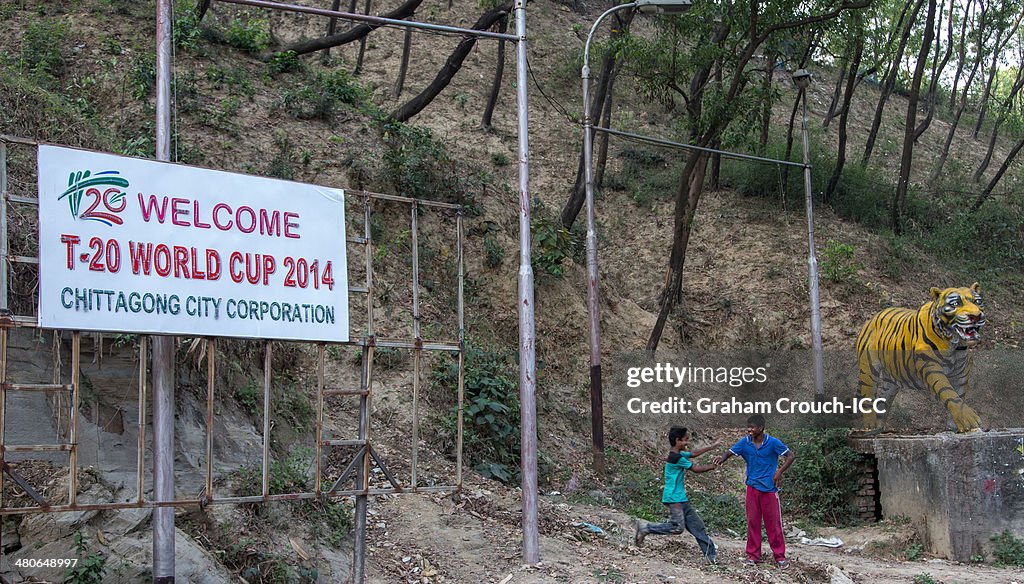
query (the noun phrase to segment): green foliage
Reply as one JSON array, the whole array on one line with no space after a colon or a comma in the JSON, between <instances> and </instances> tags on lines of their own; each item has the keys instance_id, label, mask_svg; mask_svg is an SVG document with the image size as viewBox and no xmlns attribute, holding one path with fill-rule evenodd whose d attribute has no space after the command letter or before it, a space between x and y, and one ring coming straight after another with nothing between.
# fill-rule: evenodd
<instances>
[{"instance_id":1,"label":"green foliage","mask_svg":"<svg viewBox=\"0 0 1024 584\"><path fill-rule=\"evenodd\" d=\"M863 266L853 261L855 251L853 246L829 239L823 252L822 275L826 281L834 283L854 283L857 278L857 271Z\"/></svg>"},{"instance_id":2,"label":"green foliage","mask_svg":"<svg viewBox=\"0 0 1024 584\"><path fill-rule=\"evenodd\" d=\"M319 71L309 77L305 83L294 89L289 89L284 92L279 104L290 115L298 119L306 120L315 119L330 121L334 119L343 105L362 106L368 101L368 91L360 86L347 70L340 69L332 71Z\"/></svg>"},{"instance_id":3,"label":"green foliage","mask_svg":"<svg viewBox=\"0 0 1024 584\"><path fill-rule=\"evenodd\" d=\"M309 473L312 465L312 451L308 448L294 448L283 461L277 460L271 460L269 479L269 494L285 494L309 491L310 478Z\"/></svg>"},{"instance_id":4,"label":"green foliage","mask_svg":"<svg viewBox=\"0 0 1024 584\"><path fill-rule=\"evenodd\" d=\"M155 156L155 145L150 135L139 135L125 138L114 147L114 152L127 156L131 156L147 158L151 158Z\"/></svg>"},{"instance_id":5,"label":"green foliage","mask_svg":"<svg viewBox=\"0 0 1024 584\"><path fill-rule=\"evenodd\" d=\"M859 476L857 466L860 456L848 443L848 429L832 428L821 430L793 430L780 432L783 441L798 454L799 460L788 469L784 481L787 496L783 498L783 505L813 520L834 525L847 525L855 520L855 512L852 496L857 490Z\"/></svg>"},{"instance_id":6,"label":"green foliage","mask_svg":"<svg viewBox=\"0 0 1024 584\"><path fill-rule=\"evenodd\" d=\"M905 239L888 233L886 238L889 246L889 252L877 259L881 262L881 269L886 276L895 281L899 282L902 278L903 267L912 260Z\"/></svg>"},{"instance_id":7,"label":"green foliage","mask_svg":"<svg viewBox=\"0 0 1024 584\"><path fill-rule=\"evenodd\" d=\"M565 271L564 261L571 258L577 261L581 261L585 245L583 235L566 229L555 219L548 218L544 215L542 206L537 204L537 210L531 222L534 248L531 257L533 270L538 274L561 277Z\"/></svg>"},{"instance_id":8,"label":"green foliage","mask_svg":"<svg viewBox=\"0 0 1024 584\"><path fill-rule=\"evenodd\" d=\"M925 572L917 575L914 577L913 584L938 584L933 578L930 574Z\"/></svg>"},{"instance_id":9,"label":"green foliage","mask_svg":"<svg viewBox=\"0 0 1024 584\"><path fill-rule=\"evenodd\" d=\"M233 94L241 94L247 96L251 96L255 93L255 89L252 84L251 75L248 71L241 67L227 68L216 66L211 66L204 71L205 78L212 83L215 89L221 89L226 88L230 89Z\"/></svg>"},{"instance_id":10,"label":"green foliage","mask_svg":"<svg viewBox=\"0 0 1024 584\"><path fill-rule=\"evenodd\" d=\"M277 151L275 155L269 162L266 171L267 176L288 180L293 180L295 177L295 155L292 144L286 133L282 132L276 132L274 140L275 146Z\"/></svg>"},{"instance_id":11,"label":"green foliage","mask_svg":"<svg viewBox=\"0 0 1024 584\"><path fill-rule=\"evenodd\" d=\"M261 51L269 46L271 40L268 20L264 18L250 17L244 17L239 14L231 20L225 33L225 39L229 45L253 53Z\"/></svg>"},{"instance_id":12,"label":"green foliage","mask_svg":"<svg viewBox=\"0 0 1024 584\"><path fill-rule=\"evenodd\" d=\"M605 185L610 189L629 192L632 199L638 206L650 209L656 201L671 200L679 186L679 180L684 162L677 161L669 162L659 151L639 148L625 148L618 155L622 162L619 172L610 172L605 175Z\"/></svg>"},{"instance_id":13,"label":"green foliage","mask_svg":"<svg viewBox=\"0 0 1024 584\"><path fill-rule=\"evenodd\" d=\"M303 66L297 55L294 51L288 50L289 51L278 52L273 55L268 63L268 68L272 74L276 74L289 72L300 71Z\"/></svg>"},{"instance_id":14,"label":"green foliage","mask_svg":"<svg viewBox=\"0 0 1024 584\"><path fill-rule=\"evenodd\" d=\"M383 156L384 171L383 175L394 192L408 197L455 202L466 198L466 181L458 171L458 166L441 141L435 138L430 129L384 120L381 125L385 148Z\"/></svg>"},{"instance_id":15,"label":"green foliage","mask_svg":"<svg viewBox=\"0 0 1024 584\"><path fill-rule=\"evenodd\" d=\"M503 261L505 251L498 242L495 233L493 229L488 229L484 236L483 241L485 252L485 265L489 268L497 268Z\"/></svg>"},{"instance_id":16,"label":"green foliage","mask_svg":"<svg viewBox=\"0 0 1024 584\"><path fill-rule=\"evenodd\" d=\"M249 416L254 417L260 412L260 404L262 400L262 392L255 382L250 381L246 384L235 388L234 395L235 399Z\"/></svg>"},{"instance_id":17,"label":"green foliage","mask_svg":"<svg viewBox=\"0 0 1024 584\"><path fill-rule=\"evenodd\" d=\"M746 519L744 503L731 494L722 494L714 495L704 492L696 491L689 493L689 498L694 507L712 533L723 533L730 530L736 533L744 533L746 526Z\"/></svg>"},{"instance_id":18,"label":"green foliage","mask_svg":"<svg viewBox=\"0 0 1024 584\"><path fill-rule=\"evenodd\" d=\"M505 482L518 481L520 461L520 407L518 393L518 371L510 353L496 348L467 343L465 354L463 434L463 450L468 461L482 475ZM432 370L432 383L436 393L454 397L459 375L458 360L440 359ZM454 450L458 412L453 409L439 420L438 433L446 450Z\"/></svg>"},{"instance_id":19,"label":"green foliage","mask_svg":"<svg viewBox=\"0 0 1024 584\"><path fill-rule=\"evenodd\" d=\"M352 531L354 527L351 514L352 512L350 507L346 501L331 499L326 499L322 504L322 509L318 509L319 513L328 529L326 536L327 542L334 547L340 547L346 538Z\"/></svg>"},{"instance_id":20,"label":"green foliage","mask_svg":"<svg viewBox=\"0 0 1024 584\"><path fill-rule=\"evenodd\" d=\"M924 549L923 545L919 543L914 543L904 550L904 557L909 561L915 561L921 559Z\"/></svg>"},{"instance_id":21,"label":"green foliage","mask_svg":"<svg viewBox=\"0 0 1024 584\"><path fill-rule=\"evenodd\" d=\"M89 552L87 541L80 531L74 533L74 543L76 554L79 560L76 565L65 570L64 579L64 584L101 584L106 569L105 565L107 558L102 552Z\"/></svg>"},{"instance_id":22,"label":"green foliage","mask_svg":"<svg viewBox=\"0 0 1024 584\"><path fill-rule=\"evenodd\" d=\"M149 96L155 86L156 78L156 65L154 53L142 53L133 61L131 70L129 74L129 81L132 95L135 99L144 100Z\"/></svg>"},{"instance_id":23,"label":"green foliage","mask_svg":"<svg viewBox=\"0 0 1024 584\"><path fill-rule=\"evenodd\" d=\"M63 73L65 66L65 60L62 52L67 28L62 21L50 19L44 19L28 23L22 35L21 58L22 68L41 84L49 86L55 84L55 79Z\"/></svg>"},{"instance_id":24,"label":"green foliage","mask_svg":"<svg viewBox=\"0 0 1024 584\"><path fill-rule=\"evenodd\" d=\"M179 0L174 7L173 37L177 48L196 54L202 54L202 46L200 42L202 35L199 18L194 3L186 0Z\"/></svg>"},{"instance_id":25,"label":"green foliage","mask_svg":"<svg viewBox=\"0 0 1024 584\"><path fill-rule=\"evenodd\" d=\"M1008 530L1004 530L1001 534L991 537L994 547L992 553L996 561L1005 565L1024 566L1024 541L1013 536Z\"/></svg>"}]
</instances>

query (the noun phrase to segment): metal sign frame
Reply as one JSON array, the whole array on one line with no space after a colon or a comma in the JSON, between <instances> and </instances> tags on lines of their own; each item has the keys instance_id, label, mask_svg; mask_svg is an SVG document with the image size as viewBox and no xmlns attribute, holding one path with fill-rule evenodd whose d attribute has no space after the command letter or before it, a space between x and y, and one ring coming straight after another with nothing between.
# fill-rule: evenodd
<instances>
[{"instance_id":1,"label":"metal sign frame","mask_svg":"<svg viewBox=\"0 0 1024 584\"><path fill-rule=\"evenodd\" d=\"M71 331L71 370L69 383L61 383L60 363L55 364L54 382L49 384L12 382L8 377L8 341L12 328L39 329L34 315L16 315L8 309L12 264L38 264L38 258L10 254L7 212L10 205L38 206L38 198L10 193L7 166L9 144L36 149L40 142L0 134L0 315L0 516L74 511L191 506L356 497L356 565L361 567L365 545L365 507L367 495L456 492L462 488L462 463L465 347L463 211L460 205L364 191L345 191L346 199L357 199L363 206L363 234L346 236L346 244L362 248L365 265L365 284L361 287L349 284L350 295L366 295L365 323L350 322L350 327L365 327L360 335L352 335L349 342L316 342L317 384L313 491L278 494L270 494L270 429L273 344L278 341L264 340L261 494L252 496L216 496L213 480L213 436L217 340L205 337L207 369L205 460L205 486L199 497L157 501L145 497L146 402L150 383L146 364L150 337L138 334L139 344L136 498L132 501L82 504L78 500L78 462L82 331ZM412 267L412 337L378 338L375 325L374 296L374 243L371 228L375 200L409 205ZM454 485L419 486L418 459L420 427L419 398L424 352L454 353L458 359L456 465ZM374 358L377 347L412 350L413 358L411 479L404 485L393 475L375 449L370 434L370 416L374 377ZM423 208L432 208L455 215L457 339L423 339L421 325L419 247L420 228L418 218ZM8 445L5 439L6 403L10 392L42 392L68 396L69 416L65 443ZM7 453L68 452L68 494L65 502L48 502L32 489L6 460ZM359 398L357 437L348 439L324 439L324 400L333 396L347 396ZM327 387L325 372L326 352L329 345L361 348L360 385L354 388ZM338 478L326 477L323 461L325 450L336 447L359 447L355 455ZM35 505L11 507L3 498L5 475L35 500ZM389 484L386 488L371 487L370 477L373 466L379 467ZM350 270L359 262L348 262Z\"/></svg>"}]
</instances>

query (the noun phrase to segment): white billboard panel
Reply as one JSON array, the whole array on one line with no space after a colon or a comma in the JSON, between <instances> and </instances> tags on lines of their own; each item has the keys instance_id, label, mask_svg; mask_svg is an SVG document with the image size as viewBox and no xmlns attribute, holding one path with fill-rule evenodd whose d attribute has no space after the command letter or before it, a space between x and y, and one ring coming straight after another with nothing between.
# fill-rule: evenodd
<instances>
[{"instance_id":1,"label":"white billboard panel","mask_svg":"<svg viewBox=\"0 0 1024 584\"><path fill-rule=\"evenodd\" d=\"M40 257L39 320L41 327L80 330L323 341L348 341L348 293L343 190L47 145L40 145L38 153Z\"/></svg>"}]
</instances>

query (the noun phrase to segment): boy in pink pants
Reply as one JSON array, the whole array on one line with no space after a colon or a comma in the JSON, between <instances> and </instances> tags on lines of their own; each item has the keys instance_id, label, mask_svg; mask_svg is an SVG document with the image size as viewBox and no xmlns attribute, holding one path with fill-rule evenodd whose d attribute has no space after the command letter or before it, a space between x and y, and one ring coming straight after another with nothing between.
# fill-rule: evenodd
<instances>
[{"instance_id":1,"label":"boy in pink pants","mask_svg":"<svg viewBox=\"0 0 1024 584\"><path fill-rule=\"evenodd\" d=\"M763 522L774 558L779 567L784 568L790 564L785 555L785 543L782 527L781 511L777 485L782 475L795 459L795 453L778 439L764 432L765 421L762 415L753 415L747 421L748 434L715 461L715 465L721 465L733 456L742 457L746 463L746 497L745 504L747 523L747 539L746 552L748 564L758 564L761 560L761 526ZM780 456L783 460L782 467L778 465Z\"/></svg>"}]
</instances>

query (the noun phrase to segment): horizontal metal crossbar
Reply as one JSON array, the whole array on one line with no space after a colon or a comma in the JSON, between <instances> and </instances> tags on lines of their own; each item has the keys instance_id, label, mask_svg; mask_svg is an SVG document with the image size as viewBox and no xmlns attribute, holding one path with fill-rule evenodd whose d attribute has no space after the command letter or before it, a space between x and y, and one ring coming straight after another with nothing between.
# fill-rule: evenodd
<instances>
[{"instance_id":1,"label":"horizontal metal crossbar","mask_svg":"<svg viewBox=\"0 0 1024 584\"><path fill-rule=\"evenodd\" d=\"M35 391L42 392L65 391L71 391L74 387L70 384L36 384L14 383L4 383L3 385L4 389L11 391Z\"/></svg>"}]
</instances>

